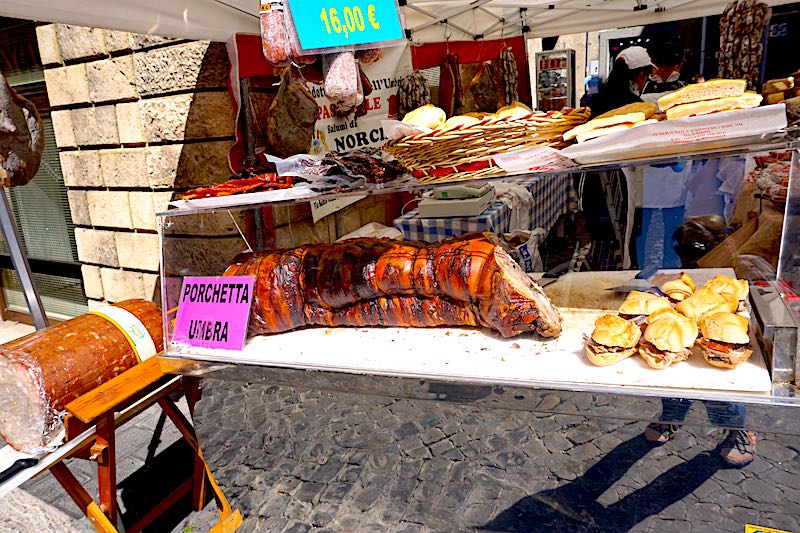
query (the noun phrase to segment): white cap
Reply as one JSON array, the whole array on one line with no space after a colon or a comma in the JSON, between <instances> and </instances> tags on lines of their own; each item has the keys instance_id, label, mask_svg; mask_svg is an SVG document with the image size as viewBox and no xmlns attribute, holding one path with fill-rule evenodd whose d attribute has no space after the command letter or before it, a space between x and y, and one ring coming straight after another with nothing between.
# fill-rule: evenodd
<instances>
[{"instance_id":1,"label":"white cap","mask_svg":"<svg viewBox=\"0 0 800 533\"><path fill-rule=\"evenodd\" d=\"M645 48L638 46L632 46L625 49L618 54L617 59L623 59L630 70L632 70L648 66L652 66L651 58Z\"/></svg>"}]
</instances>

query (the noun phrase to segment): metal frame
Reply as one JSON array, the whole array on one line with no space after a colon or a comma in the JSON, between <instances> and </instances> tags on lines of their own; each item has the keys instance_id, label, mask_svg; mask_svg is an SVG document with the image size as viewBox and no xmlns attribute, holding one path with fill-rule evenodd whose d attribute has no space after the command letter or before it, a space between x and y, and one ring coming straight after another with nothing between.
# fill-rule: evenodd
<instances>
[{"instance_id":1,"label":"metal frame","mask_svg":"<svg viewBox=\"0 0 800 533\"><path fill-rule=\"evenodd\" d=\"M0 191L0 227L8 246L13 264L19 278L34 326L38 330L48 327L48 323L35 281L33 277L30 265L22 244L21 236L12 215L6 194Z\"/></svg>"}]
</instances>

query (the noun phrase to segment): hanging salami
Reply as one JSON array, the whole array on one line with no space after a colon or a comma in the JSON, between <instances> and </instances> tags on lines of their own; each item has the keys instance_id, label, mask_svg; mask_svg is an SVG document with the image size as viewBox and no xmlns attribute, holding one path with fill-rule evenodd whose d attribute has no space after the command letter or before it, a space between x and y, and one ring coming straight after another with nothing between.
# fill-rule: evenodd
<instances>
[{"instance_id":1,"label":"hanging salami","mask_svg":"<svg viewBox=\"0 0 800 533\"><path fill-rule=\"evenodd\" d=\"M737 0L727 5L720 20L720 48L718 53L719 65L719 77L725 79L745 79L749 90L755 89L761 78L761 67L763 51L762 38L771 18L771 9L767 4L753 0Z\"/></svg>"},{"instance_id":2,"label":"hanging salami","mask_svg":"<svg viewBox=\"0 0 800 533\"><path fill-rule=\"evenodd\" d=\"M280 67L288 64L287 49L287 39L284 7L283 0L261 0L260 5L260 24L263 54L265 58L271 65Z\"/></svg>"}]
</instances>

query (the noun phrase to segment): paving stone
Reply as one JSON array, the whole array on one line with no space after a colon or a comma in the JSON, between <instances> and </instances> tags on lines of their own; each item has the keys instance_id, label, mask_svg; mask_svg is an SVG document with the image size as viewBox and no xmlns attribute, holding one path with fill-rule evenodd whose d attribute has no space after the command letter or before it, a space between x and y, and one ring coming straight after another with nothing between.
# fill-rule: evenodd
<instances>
[{"instance_id":1,"label":"paving stone","mask_svg":"<svg viewBox=\"0 0 800 533\"><path fill-rule=\"evenodd\" d=\"M320 501L325 502L337 503L341 501L354 489L354 483L338 482L332 482L326 488L320 498Z\"/></svg>"},{"instance_id":2,"label":"paving stone","mask_svg":"<svg viewBox=\"0 0 800 533\"><path fill-rule=\"evenodd\" d=\"M321 503L315 507L310 521L313 526L318 527L324 527L331 521L338 511L338 505L327 503Z\"/></svg>"},{"instance_id":3,"label":"paving stone","mask_svg":"<svg viewBox=\"0 0 800 533\"><path fill-rule=\"evenodd\" d=\"M789 462L797 457L797 452L772 440L762 439L757 444L757 453L759 457L778 462Z\"/></svg>"},{"instance_id":4,"label":"paving stone","mask_svg":"<svg viewBox=\"0 0 800 533\"><path fill-rule=\"evenodd\" d=\"M281 516L289 503L290 499L286 494L270 494L265 500L262 506L257 511L258 516L266 518Z\"/></svg>"},{"instance_id":5,"label":"paving stone","mask_svg":"<svg viewBox=\"0 0 800 533\"><path fill-rule=\"evenodd\" d=\"M771 483L758 479L745 479L740 485L745 496L759 503L778 503L784 499L783 492L780 488Z\"/></svg>"},{"instance_id":6,"label":"paving stone","mask_svg":"<svg viewBox=\"0 0 800 533\"><path fill-rule=\"evenodd\" d=\"M600 449L591 442L586 443L573 448L567 453L574 459L578 461L588 461L594 459L601 453Z\"/></svg>"},{"instance_id":7,"label":"paving stone","mask_svg":"<svg viewBox=\"0 0 800 533\"><path fill-rule=\"evenodd\" d=\"M296 521L292 521L287 524L287 526L283 529L283 533L307 533L311 529L311 525Z\"/></svg>"},{"instance_id":8,"label":"paving stone","mask_svg":"<svg viewBox=\"0 0 800 533\"><path fill-rule=\"evenodd\" d=\"M449 441L449 438L441 441L437 442L429 447L431 452L433 456L440 456L448 453L454 450L455 448L452 442Z\"/></svg>"},{"instance_id":9,"label":"paving stone","mask_svg":"<svg viewBox=\"0 0 800 533\"><path fill-rule=\"evenodd\" d=\"M421 437L422 442L427 445L438 442L446 438L446 434L442 430L437 427L431 427L424 432Z\"/></svg>"},{"instance_id":10,"label":"paving stone","mask_svg":"<svg viewBox=\"0 0 800 533\"><path fill-rule=\"evenodd\" d=\"M355 494L351 502L354 507L362 511L365 511L372 507L380 497L384 488L373 485L362 490Z\"/></svg>"},{"instance_id":11,"label":"paving stone","mask_svg":"<svg viewBox=\"0 0 800 533\"><path fill-rule=\"evenodd\" d=\"M317 500L319 496L326 487L324 483L304 482L293 496L295 498L301 501L312 503Z\"/></svg>"},{"instance_id":12,"label":"paving stone","mask_svg":"<svg viewBox=\"0 0 800 533\"><path fill-rule=\"evenodd\" d=\"M572 445L567 438L560 434L555 433L550 435L549 435L544 438L544 444L547 450L552 453L557 452L562 452L567 450L572 447Z\"/></svg>"}]
</instances>

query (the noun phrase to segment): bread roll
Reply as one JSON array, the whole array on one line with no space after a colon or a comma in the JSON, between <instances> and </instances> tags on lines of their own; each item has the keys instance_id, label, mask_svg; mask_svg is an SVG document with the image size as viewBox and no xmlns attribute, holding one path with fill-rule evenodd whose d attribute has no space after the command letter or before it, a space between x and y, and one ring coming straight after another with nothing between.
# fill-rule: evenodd
<instances>
[{"instance_id":1,"label":"bread roll","mask_svg":"<svg viewBox=\"0 0 800 533\"><path fill-rule=\"evenodd\" d=\"M446 114L443 110L430 104L427 104L411 111L404 116L402 122L411 125L431 129L435 129L441 125L446 121Z\"/></svg>"},{"instance_id":2,"label":"bread roll","mask_svg":"<svg viewBox=\"0 0 800 533\"><path fill-rule=\"evenodd\" d=\"M762 101L762 95L754 93L745 93L744 95L733 97L726 97L713 100L684 104L670 108L667 112L667 119L670 120L714 113L719 112L753 108L759 106Z\"/></svg>"},{"instance_id":3,"label":"bread roll","mask_svg":"<svg viewBox=\"0 0 800 533\"><path fill-rule=\"evenodd\" d=\"M684 104L727 97L741 96L745 92L746 86L746 80L715 79L701 83L689 85L669 94L659 98L657 102L659 110L664 111L676 106Z\"/></svg>"},{"instance_id":4,"label":"bread roll","mask_svg":"<svg viewBox=\"0 0 800 533\"><path fill-rule=\"evenodd\" d=\"M669 315L677 315L684 316L679 314L674 308L670 307L668 308L660 309L651 314L647 318L647 324L650 324L659 319L664 318Z\"/></svg>"},{"instance_id":5,"label":"bread roll","mask_svg":"<svg viewBox=\"0 0 800 533\"><path fill-rule=\"evenodd\" d=\"M671 305L668 299L649 293L637 291L631 291L619 309L619 313L627 315L649 315L661 309L670 308L671 310Z\"/></svg>"},{"instance_id":6,"label":"bread roll","mask_svg":"<svg viewBox=\"0 0 800 533\"><path fill-rule=\"evenodd\" d=\"M743 316L727 312L720 312L716 313L710 313L703 316L700 322L700 330L703 336L707 339L735 344L748 344L750 341L748 334L748 330L749 324L747 319Z\"/></svg>"},{"instance_id":7,"label":"bread roll","mask_svg":"<svg viewBox=\"0 0 800 533\"><path fill-rule=\"evenodd\" d=\"M454 129L460 126L463 129L467 128L475 124L479 123L481 119L475 117L463 115L459 115L450 118L441 125L438 129L441 130L449 130Z\"/></svg>"},{"instance_id":8,"label":"bread roll","mask_svg":"<svg viewBox=\"0 0 800 533\"><path fill-rule=\"evenodd\" d=\"M678 279L666 282L660 288L668 297L675 301L683 301L694 293L696 287L694 282L688 274L682 272Z\"/></svg>"},{"instance_id":9,"label":"bread roll","mask_svg":"<svg viewBox=\"0 0 800 533\"><path fill-rule=\"evenodd\" d=\"M500 117L519 118L530 116L534 111L521 102L515 101L508 105L500 108L495 114Z\"/></svg>"},{"instance_id":10,"label":"bread roll","mask_svg":"<svg viewBox=\"0 0 800 533\"><path fill-rule=\"evenodd\" d=\"M631 348L636 346L641 336L641 331L635 324L618 316L606 314L600 317L595 321L595 328L591 337L595 342L608 346L613 346L625 348Z\"/></svg>"},{"instance_id":11,"label":"bread roll","mask_svg":"<svg viewBox=\"0 0 800 533\"><path fill-rule=\"evenodd\" d=\"M708 281L704 286L706 288L721 295L736 298L738 301L747 300L749 292L749 286L747 280L741 279L736 279L723 274L718 274Z\"/></svg>"},{"instance_id":12,"label":"bread roll","mask_svg":"<svg viewBox=\"0 0 800 533\"><path fill-rule=\"evenodd\" d=\"M691 296L676 305L676 309L682 314L698 322L703 315L710 312L734 312L738 307L738 300L717 293L705 287L699 289Z\"/></svg>"},{"instance_id":13,"label":"bread roll","mask_svg":"<svg viewBox=\"0 0 800 533\"><path fill-rule=\"evenodd\" d=\"M662 313L658 319L649 324L644 334L644 339L654 345L658 350L673 352L679 352L687 348L691 348L698 336L698 328L694 321L676 312L674 313Z\"/></svg>"}]
</instances>

